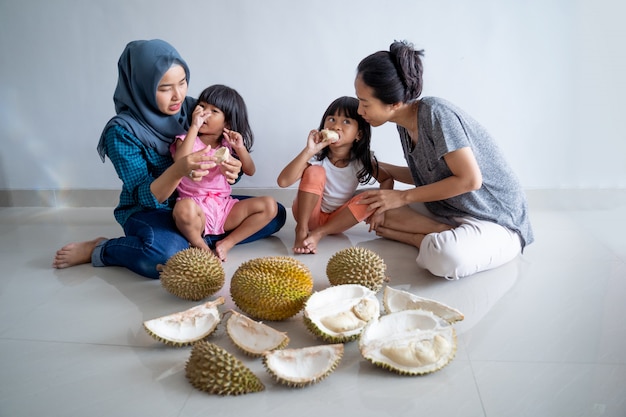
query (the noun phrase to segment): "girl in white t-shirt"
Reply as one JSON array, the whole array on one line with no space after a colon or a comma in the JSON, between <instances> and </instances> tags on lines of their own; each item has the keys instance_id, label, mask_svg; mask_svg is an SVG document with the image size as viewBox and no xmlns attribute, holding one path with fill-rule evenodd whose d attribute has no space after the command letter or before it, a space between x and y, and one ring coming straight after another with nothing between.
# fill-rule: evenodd
<instances>
[{"instance_id":1,"label":"girl in white t-shirt","mask_svg":"<svg viewBox=\"0 0 626 417\"><path fill-rule=\"evenodd\" d=\"M352 97L340 97L330 104L323 116L318 130L311 130L308 135L306 147L282 170L277 180L279 187L287 187L300 180L298 192L292 206L293 215L296 221L294 250L296 254L316 254L318 243L324 236L343 232L369 217L372 213L366 206L357 204L360 196L353 196L359 184L368 184L375 178L380 184L380 188L393 189L393 179L378 163L370 149L371 131L370 126L357 112L359 103L357 99Z\"/></svg>"}]
</instances>

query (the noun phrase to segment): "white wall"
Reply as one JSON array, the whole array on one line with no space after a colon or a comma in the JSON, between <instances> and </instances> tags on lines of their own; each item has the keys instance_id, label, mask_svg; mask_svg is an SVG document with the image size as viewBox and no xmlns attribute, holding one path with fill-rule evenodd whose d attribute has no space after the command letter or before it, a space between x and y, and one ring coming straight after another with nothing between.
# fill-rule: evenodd
<instances>
[{"instance_id":1,"label":"white wall","mask_svg":"<svg viewBox=\"0 0 626 417\"><path fill-rule=\"evenodd\" d=\"M102 127L113 114L112 95L117 78L116 61L128 40L162 38L173 44L191 67L190 94L195 95L211 83L225 83L237 89L247 101L256 138L253 156L257 162L257 175L243 180L240 187L275 188L278 171L304 146L307 130L316 127L326 106L339 95L354 95L353 82L356 65L366 55L389 46L394 39L406 39L425 50L425 95L441 96L457 103L484 124L495 136L526 188L626 188L626 149L623 98L626 92L626 31L621 21L626 8L620 0L320 0L306 1L280 0L92 0L0 0L0 190L117 189L121 185L109 161L102 165L95 149ZM372 146L381 160L402 163L400 145L392 125L374 129Z\"/></svg>"}]
</instances>

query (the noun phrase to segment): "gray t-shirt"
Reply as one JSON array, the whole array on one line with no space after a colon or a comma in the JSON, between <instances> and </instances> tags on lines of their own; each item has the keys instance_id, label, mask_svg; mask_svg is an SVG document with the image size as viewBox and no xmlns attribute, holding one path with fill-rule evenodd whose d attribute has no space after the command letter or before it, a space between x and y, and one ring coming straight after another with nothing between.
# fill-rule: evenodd
<instances>
[{"instance_id":1,"label":"gray t-shirt","mask_svg":"<svg viewBox=\"0 0 626 417\"><path fill-rule=\"evenodd\" d=\"M427 185L443 179L452 175L443 157L447 153L466 147L471 148L481 170L483 183L480 189L441 201L424 203L433 214L447 218L469 216L494 222L516 232L520 235L523 247L533 242L534 238L529 218L526 197L516 176L506 162L498 147L489 134L480 124L456 106L442 99L434 97L425 97L420 100L418 110L418 141L413 149L408 130L398 126L405 158L416 186Z\"/></svg>"}]
</instances>

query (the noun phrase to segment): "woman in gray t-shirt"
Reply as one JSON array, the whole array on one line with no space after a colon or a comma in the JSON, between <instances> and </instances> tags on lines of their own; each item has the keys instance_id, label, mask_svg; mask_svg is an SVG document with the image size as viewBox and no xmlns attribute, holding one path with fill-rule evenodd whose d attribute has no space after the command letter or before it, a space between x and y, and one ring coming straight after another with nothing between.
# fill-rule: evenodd
<instances>
[{"instance_id":1,"label":"woman in gray t-shirt","mask_svg":"<svg viewBox=\"0 0 626 417\"><path fill-rule=\"evenodd\" d=\"M363 59L359 64L355 84L356 94L360 101L359 112L372 126L379 126L387 122L396 122L407 166L403 167L380 163L397 181L416 185L408 190L374 190L365 192L361 202L384 214L384 221L369 225L379 236L413 245L420 249L416 262L436 275L454 279L499 266L515 258L533 239L525 195L517 178L506 162L496 144L485 129L465 112L443 99L432 97L420 98L422 89L422 51L416 51L410 43L394 42L388 51L379 51Z\"/></svg>"}]
</instances>

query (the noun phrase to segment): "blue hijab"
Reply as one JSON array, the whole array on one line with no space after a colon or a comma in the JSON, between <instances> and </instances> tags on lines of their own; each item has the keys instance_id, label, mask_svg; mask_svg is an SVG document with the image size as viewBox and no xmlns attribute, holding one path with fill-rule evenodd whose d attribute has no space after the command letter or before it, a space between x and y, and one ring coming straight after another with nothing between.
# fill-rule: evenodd
<instances>
[{"instance_id":1,"label":"blue hijab","mask_svg":"<svg viewBox=\"0 0 626 417\"><path fill-rule=\"evenodd\" d=\"M118 82L113 96L115 107L116 115L105 125L97 147L98 153L104 163L106 154L105 143L105 132L112 126L120 126L127 130L148 147L154 148L159 154L164 155L169 154L169 146L177 135L183 134L189 128L188 117L192 112L195 102L194 98L186 97L179 113L171 116L163 114L158 108L156 100L156 93L158 84L165 73L176 63L183 67L188 81L190 76L189 69L186 63L172 46L163 40L141 40L129 42L118 60Z\"/></svg>"}]
</instances>

